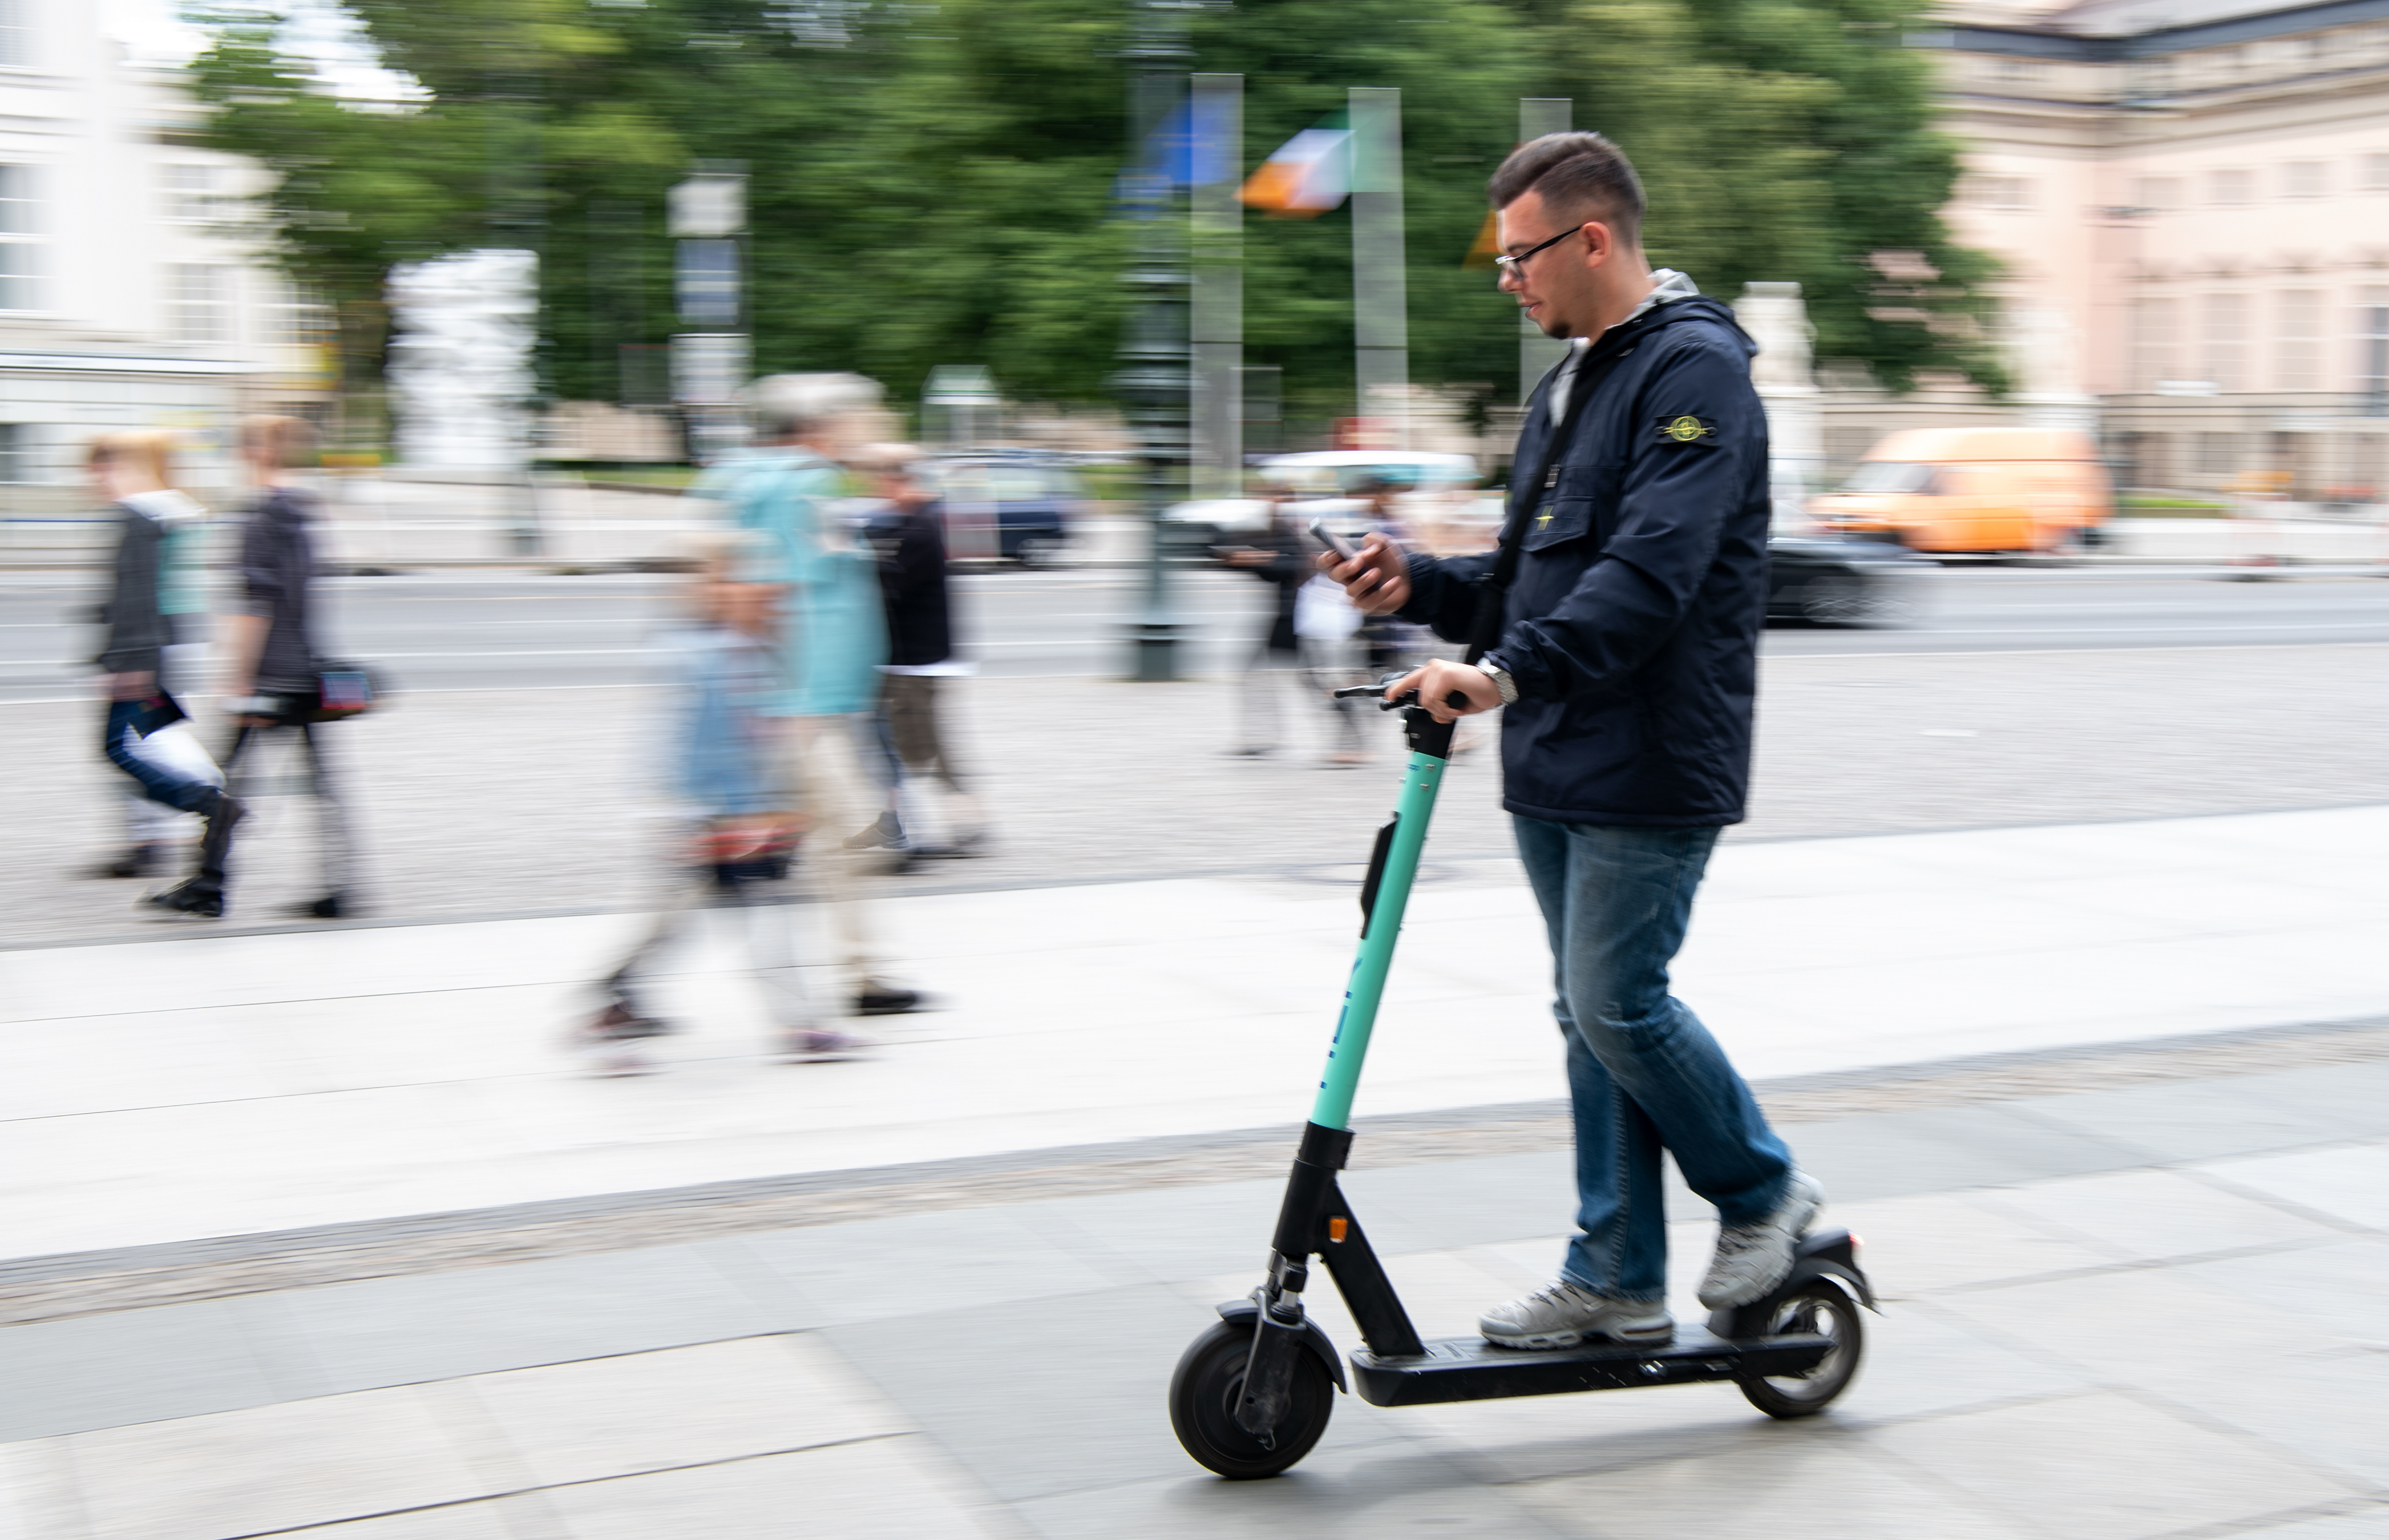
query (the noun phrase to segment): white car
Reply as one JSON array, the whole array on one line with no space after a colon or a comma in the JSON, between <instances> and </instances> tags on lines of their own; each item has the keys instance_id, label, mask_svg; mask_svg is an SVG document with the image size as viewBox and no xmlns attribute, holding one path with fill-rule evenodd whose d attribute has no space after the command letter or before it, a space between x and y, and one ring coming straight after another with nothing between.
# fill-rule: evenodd
<instances>
[{"instance_id":1,"label":"white car","mask_svg":"<svg viewBox=\"0 0 2389 1540\"><path fill-rule=\"evenodd\" d=\"M1254 472L1256 478L1286 486L1296 496L1291 511L1302 521L1360 513L1369 505L1357 490L1370 480L1383 481L1405 492L1457 498L1479 479L1475 459L1465 454L1389 451L1322 451L1281 455L1263 462ZM1267 531L1271 503L1258 498L1190 501L1170 506L1161 515L1165 523L1179 526L1187 544L1217 545Z\"/></svg>"}]
</instances>

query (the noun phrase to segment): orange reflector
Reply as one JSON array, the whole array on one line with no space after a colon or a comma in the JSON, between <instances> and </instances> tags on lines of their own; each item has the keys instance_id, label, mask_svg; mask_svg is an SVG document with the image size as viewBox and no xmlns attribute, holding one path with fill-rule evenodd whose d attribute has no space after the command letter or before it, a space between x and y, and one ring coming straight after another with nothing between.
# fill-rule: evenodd
<instances>
[{"instance_id":1,"label":"orange reflector","mask_svg":"<svg viewBox=\"0 0 2389 1540\"><path fill-rule=\"evenodd\" d=\"M1348 1230L1348 1219L1343 1216L1335 1216L1329 1219L1327 1228L1330 1242L1342 1242L1346 1238Z\"/></svg>"}]
</instances>

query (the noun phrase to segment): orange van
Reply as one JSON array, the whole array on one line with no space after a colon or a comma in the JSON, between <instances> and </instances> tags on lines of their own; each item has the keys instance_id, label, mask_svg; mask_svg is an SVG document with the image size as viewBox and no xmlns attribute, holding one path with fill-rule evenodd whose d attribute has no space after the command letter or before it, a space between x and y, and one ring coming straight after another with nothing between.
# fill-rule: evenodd
<instances>
[{"instance_id":1,"label":"orange van","mask_svg":"<svg viewBox=\"0 0 2389 1540\"><path fill-rule=\"evenodd\" d=\"M1906 430L1887 435L1874 445L1841 488L1810 503L1810 515L1827 528L1843 533L1892 539L1921 553L1974 553L2053 550L2076 541L2109 518L2114 504L2110 481L2090 436L2079 432L2013 428Z\"/></svg>"}]
</instances>

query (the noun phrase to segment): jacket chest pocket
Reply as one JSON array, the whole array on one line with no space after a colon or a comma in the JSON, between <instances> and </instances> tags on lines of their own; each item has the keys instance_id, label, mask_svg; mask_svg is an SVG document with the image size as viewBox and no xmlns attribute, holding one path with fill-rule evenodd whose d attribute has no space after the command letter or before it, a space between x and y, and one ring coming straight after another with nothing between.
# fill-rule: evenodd
<instances>
[{"instance_id":1,"label":"jacket chest pocket","mask_svg":"<svg viewBox=\"0 0 2389 1540\"><path fill-rule=\"evenodd\" d=\"M1616 503L1617 466L1606 464L1599 465L1571 465L1562 467L1527 524L1521 545L1526 552L1539 552L1590 537L1605 542Z\"/></svg>"},{"instance_id":2,"label":"jacket chest pocket","mask_svg":"<svg viewBox=\"0 0 2389 1540\"><path fill-rule=\"evenodd\" d=\"M1588 498L1555 498L1544 503L1535 515L1528 520L1522 544L1526 552L1539 552L1581 539L1592 531L1593 503Z\"/></svg>"}]
</instances>

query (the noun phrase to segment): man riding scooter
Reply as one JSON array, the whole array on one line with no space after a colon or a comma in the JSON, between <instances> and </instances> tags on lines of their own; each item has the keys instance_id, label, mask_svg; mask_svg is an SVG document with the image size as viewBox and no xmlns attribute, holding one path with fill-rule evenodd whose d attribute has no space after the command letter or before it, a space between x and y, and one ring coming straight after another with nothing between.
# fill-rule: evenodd
<instances>
[{"instance_id":1,"label":"man riding scooter","mask_svg":"<svg viewBox=\"0 0 2389 1540\"><path fill-rule=\"evenodd\" d=\"M1537 486L1513 486L1510 515L1523 551L1502 610L1500 640L1476 667L1437 659L1387 686L1388 698L1414 691L1440 722L1503 706L1504 804L1550 935L1575 1122L1580 1225L1553 1285L1485 1312L1479 1326L1488 1341L1518 1349L1562 1348L1596 1337L1638 1343L1668 1341L1661 1149L1720 1216L1718 1245L1698 1296L1710 1308L1751 1304L1782 1282L1823 1202L1698 1017L1670 995L1668 973L1718 830L1744 818L1769 518L1767 426L1747 371L1756 345L1681 274L1649 269L1639 242L1644 196L1628 159L1601 134L1562 133L1523 145L1495 172L1489 189L1499 215L1501 284L1548 335L1573 344L1532 398L1514 463L1552 466ZM1424 624L1453 642L1468 639L1493 554L1437 559L1371 535L1354 558L1320 558L1361 609Z\"/></svg>"}]
</instances>

